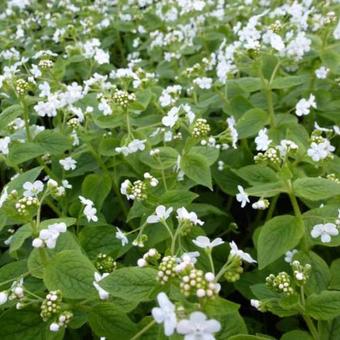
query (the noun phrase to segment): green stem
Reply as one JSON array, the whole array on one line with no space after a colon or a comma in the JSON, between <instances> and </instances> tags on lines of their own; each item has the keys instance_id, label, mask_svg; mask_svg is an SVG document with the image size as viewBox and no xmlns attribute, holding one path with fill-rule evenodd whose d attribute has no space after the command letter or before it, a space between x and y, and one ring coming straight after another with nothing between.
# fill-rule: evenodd
<instances>
[{"instance_id":1,"label":"green stem","mask_svg":"<svg viewBox=\"0 0 340 340\"><path fill-rule=\"evenodd\" d=\"M228 259L227 264L226 262L217 274L215 278L215 281L218 282L219 280L228 269L230 264L230 262Z\"/></svg>"},{"instance_id":2,"label":"green stem","mask_svg":"<svg viewBox=\"0 0 340 340\"><path fill-rule=\"evenodd\" d=\"M29 142L33 141L30 133L30 124L28 108L26 103L24 99L25 98L22 98L21 103L22 103L23 113L24 120L25 124L25 128L27 140Z\"/></svg>"},{"instance_id":3,"label":"green stem","mask_svg":"<svg viewBox=\"0 0 340 340\"><path fill-rule=\"evenodd\" d=\"M314 340L320 340L320 338L317 330L312 320L309 316L306 315L302 315L305 322L308 328L308 329L312 336Z\"/></svg>"},{"instance_id":4,"label":"green stem","mask_svg":"<svg viewBox=\"0 0 340 340\"><path fill-rule=\"evenodd\" d=\"M162 225L166 228L171 238L171 255L175 254L174 253L175 248L175 244L176 240L170 228L166 222L165 220L161 220Z\"/></svg>"},{"instance_id":5,"label":"green stem","mask_svg":"<svg viewBox=\"0 0 340 340\"><path fill-rule=\"evenodd\" d=\"M206 251L208 252L206 252L209 259L210 264L211 268L213 274L215 275L215 269L212 256L212 252L210 248L209 250Z\"/></svg>"},{"instance_id":6,"label":"green stem","mask_svg":"<svg viewBox=\"0 0 340 340\"><path fill-rule=\"evenodd\" d=\"M130 340L135 340L137 339L148 330L155 324L155 320L153 320L148 324L141 330L133 336Z\"/></svg>"},{"instance_id":7,"label":"green stem","mask_svg":"<svg viewBox=\"0 0 340 340\"><path fill-rule=\"evenodd\" d=\"M303 229L304 231L305 229L305 227L303 219L299 206L298 202L293 192L292 187L291 181L288 181L288 186L289 190L288 194L293 208L294 213ZM303 238L301 241L301 246L303 249L303 250L307 251L309 250L307 238L305 232Z\"/></svg>"},{"instance_id":8,"label":"green stem","mask_svg":"<svg viewBox=\"0 0 340 340\"><path fill-rule=\"evenodd\" d=\"M276 206L279 196L280 195L278 195L274 197L271 202L269 208L266 218L266 222L267 221L272 218L273 214L275 210Z\"/></svg>"}]
</instances>

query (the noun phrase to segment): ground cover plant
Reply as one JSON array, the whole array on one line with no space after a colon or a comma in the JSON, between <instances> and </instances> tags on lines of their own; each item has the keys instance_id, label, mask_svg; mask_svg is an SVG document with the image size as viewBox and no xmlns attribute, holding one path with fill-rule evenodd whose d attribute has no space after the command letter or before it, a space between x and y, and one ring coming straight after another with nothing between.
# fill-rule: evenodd
<instances>
[{"instance_id":1,"label":"ground cover plant","mask_svg":"<svg viewBox=\"0 0 340 340\"><path fill-rule=\"evenodd\" d=\"M9 0L0 2L0 308L0 340L110 339L263 340L267 339L340 340L340 160L337 154L340 131L340 1L198 0Z\"/></svg>"}]
</instances>

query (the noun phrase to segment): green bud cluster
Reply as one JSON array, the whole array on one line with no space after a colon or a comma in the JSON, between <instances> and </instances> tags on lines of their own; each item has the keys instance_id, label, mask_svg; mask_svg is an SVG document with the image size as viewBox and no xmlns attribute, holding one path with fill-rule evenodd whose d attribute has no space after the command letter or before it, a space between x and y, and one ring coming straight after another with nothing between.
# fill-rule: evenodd
<instances>
[{"instance_id":1,"label":"green bud cluster","mask_svg":"<svg viewBox=\"0 0 340 340\"><path fill-rule=\"evenodd\" d=\"M43 70L47 70L52 68L54 64L53 61L52 61L48 59L42 59L44 60L40 60L38 66L39 64L39 67Z\"/></svg>"},{"instance_id":2,"label":"green bud cluster","mask_svg":"<svg viewBox=\"0 0 340 340\"><path fill-rule=\"evenodd\" d=\"M131 93L129 93L126 91L120 90L116 90L113 95L112 98L114 102L123 108L127 108L128 104L135 101L136 99L136 98L135 94Z\"/></svg>"},{"instance_id":3,"label":"green bud cluster","mask_svg":"<svg viewBox=\"0 0 340 340\"><path fill-rule=\"evenodd\" d=\"M234 256L231 263L228 267L228 269L224 274L225 279L229 282L235 282L239 280L240 278L240 274L242 274L244 270L242 266L242 261L240 257L236 256Z\"/></svg>"},{"instance_id":4,"label":"green bud cluster","mask_svg":"<svg viewBox=\"0 0 340 340\"><path fill-rule=\"evenodd\" d=\"M112 272L116 269L117 265L116 261L110 256L106 254L100 253L97 256L95 264L96 269L102 273L110 273Z\"/></svg>"},{"instance_id":5,"label":"green bud cluster","mask_svg":"<svg viewBox=\"0 0 340 340\"><path fill-rule=\"evenodd\" d=\"M217 295L220 289L220 285L214 281L216 277L211 273L205 273L201 270L200 270L194 268L189 271L187 275L182 276L180 286L182 293L187 297L191 295L196 296L200 298L208 297L209 298L213 297Z\"/></svg>"},{"instance_id":6,"label":"green bud cluster","mask_svg":"<svg viewBox=\"0 0 340 340\"><path fill-rule=\"evenodd\" d=\"M309 264L303 265L298 261L296 260L292 262L291 265L296 283L297 283L297 285L301 286L305 285L310 276L311 269L311 265Z\"/></svg>"},{"instance_id":7,"label":"green bud cluster","mask_svg":"<svg viewBox=\"0 0 340 340\"><path fill-rule=\"evenodd\" d=\"M210 125L208 124L206 119L198 118L195 122L192 129L192 136L196 138L203 138L208 136L211 130Z\"/></svg>"},{"instance_id":8,"label":"green bud cluster","mask_svg":"<svg viewBox=\"0 0 340 340\"><path fill-rule=\"evenodd\" d=\"M160 283L163 284L168 283L169 279L173 278L177 276L176 267L177 263L176 258L175 256L166 256L165 258L164 256L159 266L158 271L157 278Z\"/></svg>"},{"instance_id":9,"label":"green bud cluster","mask_svg":"<svg viewBox=\"0 0 340 340\"><path fill-rule=\"evenodd\" d=\"M285 272L281 272L277 275L271 274L266 278L266 285L270 288L277 292L282 293L286 295L290 295L294 293L294 290L291 285L291 277Z\"/></svg>"},{"instance_id":10,"label":"green bud cluster","mask_svg":"<svg viewBox=\"0 0 340 340\"><path fill-rule=\"evenodd\" d=\"M56 314L60 313L62 298L61 291L57 290L58 291L51 291L47 294L45 299L42 303L41 307L41 311L40 315L44 321L46 321L51 317Z\"/></svg>"},{"instance_id":11,"label":"green bud cluster","mask_svg":"<svg viewBox=\"0 0 340 340\"><path fill-rule=\"evenodd\" d=\"M275 165L280 165L281 161L280 154L278 149L274 147L270 147L265 153L259 153L254 157L254 161L257 163L267 163Z\"/></svg>"},{"instance_id":12,"label":"green bud cluster","mask_svg":"<svg viewBox=\"0 0 340 340\"><path fill-rule=\"evenodd\" d=\"M22 79L18 79L16 82L15 87L16 90L19 95L24 95L27 91L29 88L29 83Z\"/></svg>"},{"instance_id":13,"label":"green bud cluster","mask_svg":"<svg viewBox=\"0 0 340 340\"><path fill-rule=\"evenodd\" d=\"M22 197L22 198L18 200L18 201L15 205L15 207L20 215L28 215L29 213L29 209L38 207L39 203L39 200L35 197Z\"/></svg>"}]
</instances>

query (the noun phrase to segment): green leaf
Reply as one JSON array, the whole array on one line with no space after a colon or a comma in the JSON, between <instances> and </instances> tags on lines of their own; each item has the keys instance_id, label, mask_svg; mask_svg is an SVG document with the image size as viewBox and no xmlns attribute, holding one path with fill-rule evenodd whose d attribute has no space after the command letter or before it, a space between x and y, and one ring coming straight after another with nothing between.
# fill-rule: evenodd
<instances>
[{"instance_id":1,"label":"green leaf","mask_svg":"<svg viewBox=\"0 0 340 340\"><path fill-rule=\"evenodd\" d=\"M18 279L21 275L26 273L27 271L27 265L26 260L21 260L19 261L15 261L4 265L0 268L0 272L1 282L9 281L7 285L2 285L1 288L2 290L9 287L14 280Z\"/></svg>"},{"instance_id":2,"label":"green leaf","mask_svg":"<svg viewBox=\"0 0 340 340\"><path fill-rule=\"evenodd\" d=\"M113 304L109 303L101 303L101 304L94 306L91 310L89 314L89 323L91 327L97 336L103 336L109 339L115 339L119 338L124 339L129 339L137 332L137 328L135 324L117 307Z\"/></svg>"},{"instance_id":3,"label":"green leaf","mask_svg":"<svg viewBox=\"0 0 340 340\"><path fill-rule=\"evenodd\" d=\"M44 130L37 135L34 140L37 143L48 153L52 155L56 155L61 154L68 149L72 148L72 143L70 138L65 136L58 132L54 130Z\"/></svg>"},{"instance_id":4,"label":"green leaf","mask_svg":"<svg viewBox=\"0 0 340 340\"><path fill-rule=\"evenodd\" d=\"M166 169L175 165L177 161L178 155L179 157L178 151L170 147L159 147L159 153L157 157L155 156L151 156L149 151L148 151L141 153L139 157L140 161L154 169L160 170L165 169Z\"/></svg>"},{"instance_id":5,"label":"green leaf","mask_svg":"<svg viewBox=\"0 0 340 340\"><path fill-rule=\"evenodd\" d=\"M337 259L332 262L330 269L331 278L329 288L332 289L336 289L340 290L340 259Z\"/></svg>"},{"instance_id":6,"label":"green leaf","mask_svg":"<svg viewBox=\"0 0 340 340\"><path fill-rule=\"evenodd\" d=\"M306 313L315 319L320 320L329 320L335 317L340 315L340 291L323 291L319 294L313 294L307 298L306 303Z\"/></svg>"},{"instance_id":7,"label":"green leaf","mask_svg":"<svg viewBox=\"0 0 340 340\"><path fill-rule=\"evenodd\" d=\"M316 201L328 199L338 195L340 195L340 184L328 179L321 178L305 177L306 178L301 178L294 181L293 186L295 194L299 197L314 201Z\"/></svg>"},{"instance_id":8,"label":"green leaf","mask_svg":"<svg viewBox=\"0 0 340 340\"><path fill-rule=\"evenodd\" d=\"M283 192L287 192L287 190L283 184L282 182L274 182L272 183L262 183L246 189L247 194L251 196L262 197L270 197L275 196Z\"/></svg>"},{"instance_id":9,"label":"green leaf","mask_svg":"<svg viewBox=\"0 0 340 340\"><path fill-rule=\"evenodd\" d=\"M46 286L49 290L55 290L60 289L62 292L64 297L72 299L78 299L87 298L90 296L95 294L95 289L93 286L95 268L88 258L77 251L67 250L59 253L52 259L50 260L45 269L43 279Z\"/></svg>"},{"instance_id":10,"label":"green leaf","mask_svg":"<svg viewBox=\"0 0 340 340\"><path fill-rule=\"evenodd\" d=\"M267 112L258 108L254 108L244 113L237 123L236 126L239 136L240 139L242 139L254 136L258 133L259 130L265 126L268 120L268 116Z\"/></svg>"},{"instance_id":11,"label":"green leaf","mask_svg":"<svg viewBox=\"0 0 340 340\"><path fill-rule=\"evenodd\" d=\"M238 169L233 169L236 175L242 178L252 185L267 183L279 182L278 181L278 177L276 173L270 168L265 166L259 165L249 165Z\"/></svg>"},{"instance_id":12,"label":"green leaf","mask_svg":"<svg viewBox=\"0 0 340 340\"><path fill-rule=\"evenodd\" d=\"M280 339L281 340L297 340L295 339L304 340L313 340L313 339L309 333L305 331L299 330L294 330L284 334Z\"/></svg>"},{"instance_id":13,"label":"green leaf","mask_svg":"<svg viewBox=\"0 0 340 340\"><path fill-rule=\"evenodd\" d=\"M239 79L237 79L227 80L226 83L227 86L236 84L241 87L244 91L249 92L254 92L260 90L262 87L261 79L260 78L250 77L243 77Z\"/></svg>"},{"instance_id":14,"label":"green leaf","mask_svg":"<svg viewBox=\"0 0 340 340\"><path fill-rule=\"evenodd\" d=\"M19 164L29 160L33 159L46 153L46 150L40 145L35 143L29 142L25 142L27 143L18 143L12 144L9 148L9 153L8 157L10 161L16 164Z\"/></svg>"},{"instance_id":15,"label":"green leaf","mask_svg":"<svg viewBox=\"0 0 340 340\"><path fill-rule=\"evenodd\" d=\"M112 181L110 176L105 174L91 174L86 176L82 184L82 195L87 198L93 201L95 206L98 212L100 210L106 198L111 191Z\"/></svg>"},{"instance_id":16,"label":"green leaf","mask_svg":"<svg viewBox=\"0 0 340 340\"><path fill-rule=\"evenodd\" d=\"M104 253L114 257L120 256L127 252L130 248L129 244L122 248L121 241L117 239L115 235L117 229L112 226L104 225L106 226L90 226L83 228L79 235L79 241L82 247L91 259L92 257L94 260L99 253Z\"/></svg>"},{"instance_id":17,"label":"green leaf","mask_svg":"<svg viewBox=\"0 0 340 340\"><path fill-rule=\"evenodd\" d=\"M11 106L10 106L3 110L0 114L0 125L1 129L6 128L8 125L10 123L21 114L22 110L22 108L20 105L16 104Z\"/></svg>"},{"instance_id":18,"label":"green leaf","mask_svg":"<svg viewBox=\"0 0 340 340\"><path fill-rule=\"evenodd\" d=\"M292 76L278 77L274 79L274 80L271 84L271 89L284 89L292 87L306 83L309 80L310 76L306 75L300 75L296 76Z\"/></svg>"},{"instance_id":19,"label":"green leaf","mask_svg":"<svg viewBox=\"0 0 340 340\"><path fill-rule=\"evenodd\" d=\"M196 183L207 187L212 190L212 181L211 174L208 162L204 156L197 154L186 154L181 157L180 167L184 172L187 177L188 177Z\"/></svg>"},{"instance_id":20,"label":"green leaf","mask_svg":"<svg viewBox=\"0 0 340 340\"><path fill-rule=\"evenodd\" d=\"M22 310L17 310L14 308L8 310L1 314L0 319L0 338L3 340L46 340L45 334L46 330L46 323L43 322L39 314L39 311L35 311L26 309Z\"/></svg>"},{"instance_id":21,"label":"green leaf","mask_svg":"<svg viewBox=\"0 0 340 340\"><path fill-rule=\"evenodd\" d=\"M220 153L218 149L205 146L195 146L191 148L191 152L201 155L205 157L207 161L209 166L213 165L217 160L219 156Z\"/></svg>"},{"instance_id":22,"label":"green leaf","mask_svg":"<svg viewBox=\"0 0 340 340\"><path fill-rule=\"evenodd\" d=\"M43 168L39 166L31 169L21 174L12 180L8 185L8 192L11 192L12 190L23 191L22 185L26 182L34 182L39 175L42 169Z\"/></svg>"},{"instance_id":23,"label":"green leaf","mask_svg":"<svg viewBox=\"0 0 340 340\"><path fill-rule=\"evenodd\" d=\"M273 338L259 336L253 335L240 334L238 335L234 335L227 339L230 340L266 340L271 339Z\"/></svg>"},{"instance_id":24,"label":"green leaf","mask_svg":"<svg viewBox=\"0 0 340 340\"><path fill-rule=\"evenodd\" d=\"M115 271L108 276L102 280L100 285L106 290L113 296L122 298L128 300L132 300L140 302L150 300L151 293L157 285L157 270L150 268L128 267L126 268L122 268Z\"/></svg>"},{"instance_id":25,"label":"green leaf","mask_svg":"<svg viewBox=\"0 0 340 340\"><path fill-rule=\"evenodd\" d=\"M275 217L266 223L261 229L257 244L259 269L262 269L296 246L299 242L304 233L304 229L303 227L296 217L288 215L284 215Z\"/></svg>"},{"instance_id":26,"label":"green leaf","mask_svg":"<svg viewBox=\"0 0 340 340\"><path fill-rule=\"evenodd\" d=\"M14 234L11 239L9 251L11 253L21 248L21 247L27 238L29 238L32 234L32 228L30 224L26 224L19 228Z\"/></svg>"},{"instance_id":27,"label":"green leaf","mask_svg":"<svg viewBox=\"0 0 340 340\"><path fill-rule=\"evenodd\" d=\"M299 251L293 258L297 260L304 264L310 264L312 268L309 279L305 285L305 291L307 295L314 293L318 293L324 290L328 287L330 280L330 272L327 263L318 255L312 251L306 252Z\"/></svg>"}]
</instances>

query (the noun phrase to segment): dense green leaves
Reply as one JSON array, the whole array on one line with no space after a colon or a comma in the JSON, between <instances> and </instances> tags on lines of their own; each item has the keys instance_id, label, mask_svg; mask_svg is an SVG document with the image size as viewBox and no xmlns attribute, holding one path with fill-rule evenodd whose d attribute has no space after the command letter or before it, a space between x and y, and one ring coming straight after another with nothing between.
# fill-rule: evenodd
<instances>
[{"instance_id":1,"label":"dense green leaves","mask_svg":"<svg viewBox=\"0 0 340 340\"><path fill-rule=\"evenodd\" d=\"M103 280L101 282L101 286L109 292L113 296L122 298L128 300L136 301L137 302L146 301L152 299L151 294L157 284L156 278L157 276L157 271L150 268L146 268L130 267L128 268L122 268L115 271Z\"/></svg>"},{"instance_id":2,"label":"dense green leaves","mask_svg":"<svg viewBox=\"0 0 340 340\"><path fill-rule=\"evenodd\" d=\"M306 304L306 310L307 314L318 320L328 320L340 315L340 291L328 291L324 290L319 294L314 294L308 297Z\"/></svg>"},{"instance_id":3,"label":"dense green leaves","mask_svg":"<svg viewBox=\"0 0 340 340\"><path fill-rule=\"evenodd\" d=\"M304 228L297 218L289 215L282 215L274 218L266 223L261 229L257 243L258 255L259 269L264 268L298 244L304 233Z\"/></svg>"},{"instance_id":4,"label":"dense green leaves","mask_svg":"<svg viewBox=\"0 0 340 340\"><path fill-rule=\"evenodd\" d=\"M43 278L45 284L49 290L55 290L60 289L66 298L77 299L87 298L88 297L95 294L95 290L92 283L94 280L94 275L95 269L91 262L86 257L79 252L70 250L66 250L57 254L48 264L45 269Z\"/></svg>"},{"instance_id":5,"label":"dense green leaves","mask_svg":"<svg viewBox=\"0 0 340 340\"><path fill-rule=\"evenodd\" d=\"M244 113L238 122L236 126L239 136L240 139L251 137L257 134L260 129L267 123L268 119L268 113L263 110L259 109L255 108L257 109L252 109Z\"/></svg>"},{"instance_id":6,"label":"dense green leaves","mask_svg":"<svg viewBox=\"0 0 340 340\"><path fill-rule=\"evenodd\" d=\"M294 191L297 196L314 201L322 200L334 197L340 195L340 184L328 179L320 178L301 178L294 181L293 185Z\"/></svg>"},{"instance_id":7,"label":"dense green leaves","mask_svg":"<svg viewBox=\"0 0 340 340\"><path fill-rule=\"evenodd\" d=\"M89 322L92 329L93 329L97 336L104 336L110 339L116 339L120 337L123 339L128 339L132 337L136 332L137 328L135 324L123 313L121 309L113 304L109 303L102 303L102 304L94 306L91 310L89 314Z\"/></svg>"},{"instance_id":8,"label":"dense green leaves","mask_svg":"<svg viewBox=\"0 0 340 340\"><path fill-rule=\"evenodd\" d=\"M212 185L211 174L208 161L202 155L193 153L191 154L186 154L182 156L180 164L181 169L184 171L185 175L192 179L196 183L207 187L212 189Z\"/></svg>"}]
</instances>

